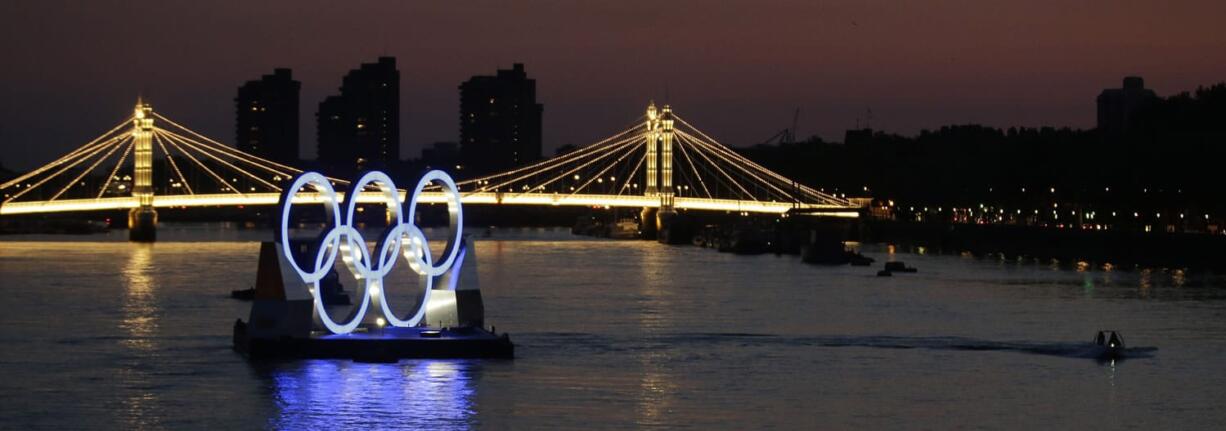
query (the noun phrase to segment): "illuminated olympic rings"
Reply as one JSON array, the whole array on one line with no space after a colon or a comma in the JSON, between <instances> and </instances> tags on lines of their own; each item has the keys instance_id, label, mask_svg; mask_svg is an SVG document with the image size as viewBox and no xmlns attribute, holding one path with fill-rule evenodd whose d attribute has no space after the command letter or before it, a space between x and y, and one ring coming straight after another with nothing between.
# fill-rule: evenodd
<instances>
[{"instance_id":1,"label":"illuminated olympic rings","mask_svg":"<svg viewBox=\"0 0 1226 431\"><path fill-rule=\"evenodd\" d=\"M284 257L310 289L318 316L328 331L339 334L352 332L363 320L372 297L378 298L383 316L390 325L401 327L416 326L423 318L433 285L433 278L447 272L454 265L461 241L463 221L459 190L452 178L442 171L434 170L425 174L409 194L407 215L400 203L396 186L386 174L376 171L367 172L351 184L350 192L345 196L347 210L342 218L338 195L327 178L317 172L305 172L296 177L290 187L283 190L280 200L280 228L277 232ZM323 234L312 270L304 270L295 258L289 237L290 212L295 196L306 186L312 187L319 197L313 201L325 204L332 228ZM442 261L435 266L425 234L413 224L418 197L431 182L441 182L447 202L451 228L454 232L444 251ZM338 257L357 278L364 283L365 291L357 310L346 322L336 323L326 311L321 296L320 282L332 269ZM412 270L422 278L424 285L423 300L411 315L401 319L391 309L385 293L384 279L396 264L397 255L403 255ZM378 253L373 259L365 240L353 225L357 200L355 194L368 186L377 187L382 202L389 208L390 223L374 248Z\"/></svg>"}]
</instances>

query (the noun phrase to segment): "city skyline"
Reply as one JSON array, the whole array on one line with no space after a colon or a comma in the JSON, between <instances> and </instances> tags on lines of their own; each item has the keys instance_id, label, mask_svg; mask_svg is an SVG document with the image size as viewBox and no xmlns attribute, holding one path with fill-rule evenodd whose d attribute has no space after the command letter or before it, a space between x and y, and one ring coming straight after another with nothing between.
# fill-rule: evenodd
<instances>
[{"instance_id":1,"label":"city skyline","mask_svg":"<svg viewBox=\"0 0 1226 431\"><path fill-rule=\"evenodd\" d=\"M0 328L0 429L801 429L1219 429L1226 423L1226 372L1226 207L1219 184L1226 148L1226 1L1220 0L671 0L606 2L551 0L437 2L384 0L122 1L0 1L0 254L4 312Z\"/></svg>"},{"instance_id":2,"label":"city skyline","mask_svg":"<svg viewBox=\"0 0 1226 431\"><path fill-rule=\"evenodd\" d=\"M456 141L458 102L454 87L469 77L520 62L527 64L539 84L539 100L550 108L544 120L545 154L562 145L591 142L631 121L648 100L669 101L711 128L712 135L736 147L754 144L791 125L792 112L800 107L799 135L838 140L843 131L866 121L871 108L873 128L905 135L947 124L977 123L995 127L1051 125L1090 129L1095 121L1094 98L1102 89L1116 87L1123 76L1140 75L1161 97L1223 80L1226 64L1212 54L1226 48L1226 37L1213 31L1214 10L1226 7L1213 2L1182 2L1172 5L1074 5L1011 3L990 6L945 2L909 6L880 2L845 4L773 2L702 7L672 3L687 14L657 14L642 4L612 6L535 3L526 8L484 3L443 11L429 5L278 3L246 6L242 16L187 3L133 7L113 4L10 4L3 7L6 58L24 59L0 72L3 99L0 138L10 150L1 163L11 169L25 169L71 149L95 129L121 118L138 95L147 98L158 109L194 124L211 137L233 135L233 87L279 67L291 68L303 85L300 116L307 117L348 68L384 55L398 57L403 75L400 153L413 156L433 141ZM769 20L775 25L740 28L737 20ZM316 136L313 121L301 121L300 137ZM343 23L360 18L370 23L342 34ZM305 158L315 157L309 137L301 142ZM80 127L62 127L64 118L73 118ZM125 23L143 19L143 32ZM37 31L33 23L62 31ZM909 42L924 33L923 45Z\"/></svg>"},{"instance_id":3,"label":"city skyline","mask_svg":"<svg viewBox=\"0 0 1226 431\"><path fill-rule=\"evenodd\" d=\"M499 69L495 74L474 76L459 86L461 105L460 116L460 150L461 160L471 172L492 173L539 160L542 156L542 122L543 106L537 101L535 80L526 75L523 63L515 63L511 69Z\"/></svg>"}]
</instances>

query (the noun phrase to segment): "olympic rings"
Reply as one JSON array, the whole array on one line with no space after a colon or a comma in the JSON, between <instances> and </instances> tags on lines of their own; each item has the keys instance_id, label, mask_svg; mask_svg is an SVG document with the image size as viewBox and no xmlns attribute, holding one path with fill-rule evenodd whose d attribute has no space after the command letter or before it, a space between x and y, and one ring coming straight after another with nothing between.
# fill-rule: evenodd
<instances>
[{"instance_id":1,"label":"olympic rings","mask_svg":"<svg viewBox=\"0 0 1226 431\"><path fill-rule=\"evenodd\" d=\"M409 207L406 214L399 200L399 192L391 178L382 172L369 171L351 184L351 188L346 197L346 211L343 218L340 209L340 199L328 179L317 172L305 172L296 177L289 188L284 189L280 201L280 229L276 232L285 258L304 283L313 286L310 290L317 313L324 326L334 334L351 333L363 320L372 297L377 297L383 316L389 324L399 327L417 326L423 318L433 285L433 278L448 272L453 266L462 240L463 220L459 189L453 179L443 171L433 170L423 176L407 199ZM299 191L309 186L316 191L315 199L299 198L300 202L304 200L323 203L332 228L323 233L312 271L304 270L295 257L290 244L290 210ZM419 196L431 182L441 183L447 203L451 227L454 233L444 250L440 264L435 265L428 241L421 229L415 225L416 207ZM320 282L332 269L338 257L357 278L364 283L365 291L356 312L344 322L336 322L327 313L322 300ZM402 255L413 271L420 275L424 286L423 300L411 316L402 319L393 312L388 302L384 280L396 264L396 255ZM375 247L377 254L372 256L361 233L353 226L358 194L368 186L378 187L380 201L387 206L391 220Z\"/></svg>"}]
</instances>

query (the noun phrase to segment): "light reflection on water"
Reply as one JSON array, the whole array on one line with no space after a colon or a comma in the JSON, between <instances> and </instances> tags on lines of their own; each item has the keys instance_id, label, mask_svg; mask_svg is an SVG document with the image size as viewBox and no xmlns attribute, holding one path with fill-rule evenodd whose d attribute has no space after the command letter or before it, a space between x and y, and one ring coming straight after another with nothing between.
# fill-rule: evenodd
<instances>
[{"instance_id":1,"label":"light reflection on water","mask_svg":"<svg viewBox=\"0 0 1226 431\"><path fill-rule=\"evenodd\" d=\"M468 429L474 425L475 403L474 396L476 383L480 378L482 364L478 361L440 360L421 360L405 361L395 364L373 364L331 360L312 360L280 364L260 372L263 378L270 380L278 413L269 423L272 428L292 430L374 429L380 428L423 429Z\"/></svg>"},{"instance_id":2,"label":"light reflection on water","mask_svg":"<svg viewBox=\"0 0 1226 431\"><path fill-rule=\"evenodd\" d=\"M673 275L665 258L666 249L650 248L639 254L640 259L638 263L642 279L638 284L641 304L638 317L639 331L645 335L654 335L670 332L673 328L673 297L679 293L669 288L675 284L669 278ZM664 352L650 352L640 356L639 361L642 372L639 380L636 411L639 425L657 426L667 424L666 419L673 406L671 401L676 395L677 387L667 369L662 365L669 362L670 358Z\"/></svg>"},{"instance_id":3,"label":"light reflection on water","mask_svg":"<svg viewBox=\"0 0 1226 431\"><path fill-rule=\"evenodd\" d=\"M155 334L158 329L158 315L159 311L155 289L156 281L154 277L155 269L152 264L153 244L133 244L132 252L123 269L122 274L125 289L123 307L123 318L118 327L129 336L122 341L125 345L136 350L148 351L157 350Z\"/></svg>"},{"instance_id":4,"label":"light reflection on water","mask_svg":"<svg viewBox=\"0 0 1226 431\"><path fill-rule=\"evenodd\" d=\"M138 356L156 355L159 348L157 340L159 309L156 293L155 269L152 261L153 244L133 244L131 253L121 273L124 292L122 307L122 319L118 324L118 330L126 334L119 342ZM119 370L122 380L130 387L122 401L126 426L133 429L161 428L161 414L157 412L158 394L148 388L152 385L154 378L149 372L135 364L129 364Z\"/></svg>"},{"instance_id":5,"label":"light reflection on water","mask_svg":"<svg viewBox=\"0 0 1226 431\"><path fill-rule=\"evenodd\" d=\"M1219 372L1226 345L1226 283L1221 276L1194 271L1089 266L1078 271L1075 261L978 259L861 244L862 252L883 262L894 257L920 269L919 273L876 278L874 268L809 266L792 256L737 256L691 247L672 247L644 241L611 242L572 237L569 232L499 231L476 245L488 323L510 332L518 347L515 361L403 361L394 365L315 360L254 366L229 349L233 319L246 318L251 304L228 299L228 290L248 287L255 275L256 232L199 227L176 234L226 240L222 242L175 241L173 229L157 245L91 242L0 242L0 310L0 417L0 428L141 429L536 428L860 429L928 427L1104 428L1119 425L1165 429L1210 428L1225 421L1226 375ZM1104 365L1078 355L1078 348L1102 327L1123 330L1131 347L1156 347L1148 357Z\"/></svg>"}]
</instances>

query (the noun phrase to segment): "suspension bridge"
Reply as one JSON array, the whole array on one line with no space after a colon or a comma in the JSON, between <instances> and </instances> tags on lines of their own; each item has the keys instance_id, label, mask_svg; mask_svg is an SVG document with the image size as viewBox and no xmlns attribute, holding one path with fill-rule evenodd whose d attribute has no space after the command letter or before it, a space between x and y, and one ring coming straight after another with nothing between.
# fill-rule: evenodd
<instances>
[{"instance_id":1,"label":"suspension bridge","mask_svg":"<svg viewBox=\"0 0 1226 431\"><path fill-rule=\"evenodd\" d=\"M666 105L659 109L653 104L627 128L592 144L555 157L507 171L458 182L463 204L613 207L647 208L663 214L686 210L782 214L797 210L816 215L856 217L858 208L845 199L792 181L736 153L690 124ZM276 204L286 183L303 170L245 153L194 131L154 111L150 105L139 101L133 114L108 131L50 163L0 184L0 216L128 209L134 240L157 224L157 208L251 206ZM444 203L447 197L441 192L426 192L419 198L422 203ZM374 189L358 192L359 202L379 202L379 194ZM294 198L307 202L320 199L313 193L300 193ZM329 177L336 187L350 182Z\"/></svg>"}]
</instances>

